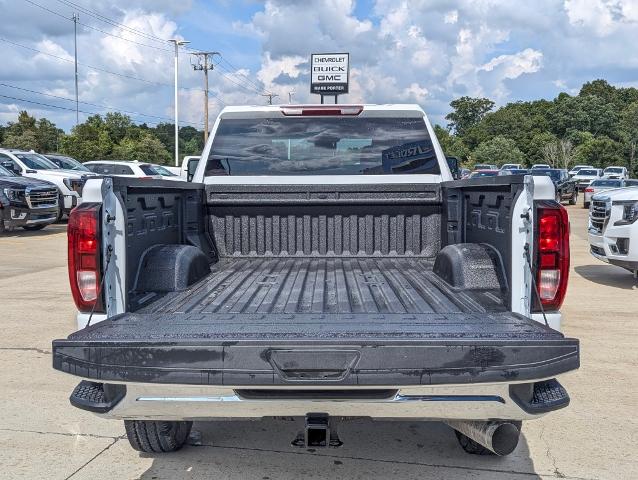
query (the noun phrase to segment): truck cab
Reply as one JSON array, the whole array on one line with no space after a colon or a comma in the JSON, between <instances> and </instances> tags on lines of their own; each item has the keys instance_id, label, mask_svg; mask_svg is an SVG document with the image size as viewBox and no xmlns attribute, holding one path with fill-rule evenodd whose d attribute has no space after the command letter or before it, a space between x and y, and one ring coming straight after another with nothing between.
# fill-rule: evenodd
<instances>
[{"instance_id":1,"label":"truck cab","mask_svg":"<svg viewBox=\"0 0 638 480\"><path fill-rule=\"evenodd\" d=\"M124 420L131 447L144 452L164 452L182 447L194 420L235 419L292 416L304 421L297 445L316 446L338 445L338 418L353 417L442 420L452 427L466 452L506 455L515 449L522 423L568 405L569 396L556 377L579 367L579 342L560 333L560 310L566 291L569 268L569 228L566 210L555 201L551 179L514 175L454 181L428 118L418 105L391 105L305 105L225 107L217 119L200 160L189 168L193 183L113 177L87 180L85 202L73 211L69 224L69 279L78 311L79 330L53 342L53 367L81 380L71 395L71 404L104 417Z\"/></svg>"}]
</instances>

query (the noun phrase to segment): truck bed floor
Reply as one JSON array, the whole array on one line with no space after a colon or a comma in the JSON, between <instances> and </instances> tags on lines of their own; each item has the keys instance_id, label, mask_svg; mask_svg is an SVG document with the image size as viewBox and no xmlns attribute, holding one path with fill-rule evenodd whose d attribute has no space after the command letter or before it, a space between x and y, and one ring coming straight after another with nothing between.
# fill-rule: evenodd
<instances>
[{"instance_id":1,"label":"truck bed floor","mask_svg":"<svg viewBox=\"0 0 638 480\"><path fill-rule=\"evenodd\" d=\"M139 313L169 314L220 313L268 314L341 313L395 314L414 313L477 313L505 311L498 291L469 292L451 288L432 272L432 262L419 258L302 258L244 258L226 258L214 265L209 276L185 291L171 293L149 305Z\"/></svg>"}]
</instances>

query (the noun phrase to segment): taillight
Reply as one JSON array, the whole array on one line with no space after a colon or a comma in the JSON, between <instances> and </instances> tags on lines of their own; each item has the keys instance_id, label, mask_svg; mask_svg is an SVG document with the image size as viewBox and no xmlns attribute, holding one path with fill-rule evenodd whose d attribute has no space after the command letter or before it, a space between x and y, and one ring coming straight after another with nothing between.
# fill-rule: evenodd
<instances>
[{"instance_id":1,"label":"taillight","mask_svg":"<svg viewBox=\"0 0 638 480\"><path fill-rule=\"evenodd\" d=\"M593 193L594 191L594 189L592 188L588 188L590 187L586 188L585 189L584 191L589 193Z\"/></svg>"},{"instance_id":2,"label":"taillight","mask_svg":"<svg viewBox=\"0 0 638 480\"><path fill-rule=\"evenodd\" d=\"M101 275L101 244L100 215L101 205L94 203L83 203L70 212L67 231L68 237L68 267L70 284L73 297L78 310L82 312L103 312L103 302L99 291Z\"/></svg>"},{"instance_id":3,"label":"taillight","mask_svg":"<svg viewBox=\"0 0 638 480\"><path fill-rule=\"evenodd\" d=\"M569 240L569 221L566 209L555 201L542 201L537 204L536 217L536 253L537 285L539 298L544 310L558 310L564 301L568 281L570 257Z\"/></svg>"}]
</instances>

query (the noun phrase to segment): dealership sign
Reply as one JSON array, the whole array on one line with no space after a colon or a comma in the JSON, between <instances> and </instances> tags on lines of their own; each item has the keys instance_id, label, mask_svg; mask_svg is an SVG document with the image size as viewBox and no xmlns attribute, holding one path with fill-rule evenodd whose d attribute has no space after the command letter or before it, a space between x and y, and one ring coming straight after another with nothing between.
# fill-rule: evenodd
<instances>
[{"instance_id":1,"label":"dealership sign","mask_svg":"<svg viewBox=\"0 0 638 480\"><path fill-rule=\"evenodd\" d=\"M311 93L330 96L348 93L349 79L349 53L331 53L329 54L311 54Z\"/></svg>"}]
</instances>

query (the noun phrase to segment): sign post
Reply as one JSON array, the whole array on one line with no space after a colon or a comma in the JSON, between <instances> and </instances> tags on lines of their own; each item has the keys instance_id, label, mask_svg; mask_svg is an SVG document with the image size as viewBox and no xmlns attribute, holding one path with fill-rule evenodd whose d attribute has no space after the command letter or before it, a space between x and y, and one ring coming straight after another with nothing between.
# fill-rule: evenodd
<instances>
[{"instance_id":1,"label":"sign post","mask_svg":"<svg viewBox=\"0 0 638 480\"><path fill-rule=\"evenodd\" d=\"M338 95L348 93L349 89L349 53L322 53L322 54L311 54L311 84L310 93L321 95L321 103L324 104L324 96L334 96L336 105L338 99Z\"/></svg>"}]
</instances>

